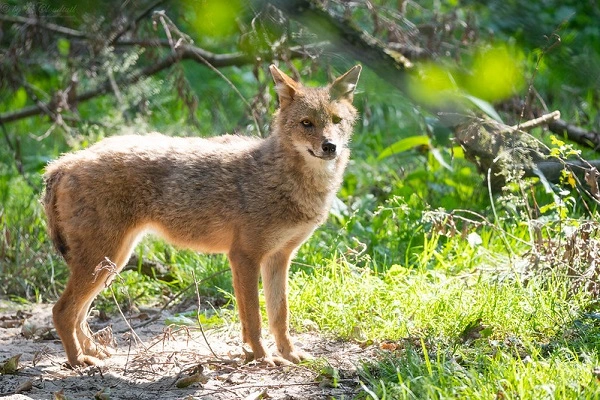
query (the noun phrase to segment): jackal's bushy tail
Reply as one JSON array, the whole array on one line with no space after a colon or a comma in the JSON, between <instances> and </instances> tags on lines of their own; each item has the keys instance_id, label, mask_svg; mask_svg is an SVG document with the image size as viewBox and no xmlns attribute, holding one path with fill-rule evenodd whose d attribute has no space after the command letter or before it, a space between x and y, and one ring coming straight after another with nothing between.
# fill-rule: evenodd
<instances>
[{"instance_id":1,"label":"jackal's bushy tail","mask_svg":"<svg viewBox=\"0 0 600 400\"><path fill-rule=\"evenodd\" d=\"M55 171L48 173L44 176L45 190L42 200L47 218L48 230L52 241L55 247L63 257L66 257L68 247L61 228L57 213L56 204L56 187L62 176L61 172Z\"/></svg>"}]
</instances>

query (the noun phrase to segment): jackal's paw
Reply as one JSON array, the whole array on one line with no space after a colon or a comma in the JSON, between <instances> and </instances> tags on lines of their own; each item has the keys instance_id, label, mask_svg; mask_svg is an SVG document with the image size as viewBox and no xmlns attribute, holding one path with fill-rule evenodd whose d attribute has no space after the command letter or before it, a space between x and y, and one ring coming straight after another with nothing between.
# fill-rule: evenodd
<instances>
[{"instance_id":1,"label":"jackal's paw","mask_svg":"<svg viewBox=\"0 0 600 400\"><path fill-rule=\"evenodd\" d=\"M104 346L98 344L90 340L86 340L85 344L83 347L83 352L85 356L89 356L94 358L103 359L110 357L112 355L108 348Z\"/></svg>"},{"instance_id":2,"label":"jackal's paw","mask_svg":"<svg viewBox=\"0 0 600 400\"><path fill-rule=\"evenodd\" d=\"M84 368L90 366L104 367L104 362L100 359L96 357L85 355L81 355L73 360L69 360L68 364L73 368Z\"/></svg>"},{"instance_id":3,"label":"jackal's paw","mask_svg":"<svg viewBox=\"0 0 600 400\"><path fill-rule=\"evenodd\" d=\"M292 365L292 362L281 357L277 356L267 356L254 360L261 365L269 367Z\"/></svg>"},{"instance_id":4,"label":"jackal's paw","mask_svg":"<svg viewBox=\"0 0 600 400\"><path fill-rule=\"evenodd\" d=\"M101 360L112 356L112 353L106 348L102 346L96 345L95 345L84 350L85 355L97 358Z\"/></svg>"},{"instance_id":5,"label":"jackal's paw","mask_svg":"<svg viewBox=\"0 0 600 400\"><path fill-rule=\"evenodd\" d=\"M294 349L294 350L287 352L282 352L282 357L286 360L292 363L296 364L300 362L306 360L310 360L314 358L308 353L301 350Z\"/></svg>"},{"instance_id":6,"label":"jackal's paw","mask_svg":"<svg viewBox=\"0 0 600 400\"><path fill-rule=\"evenodd\" d=\"M273 367L285 365L290 365L293 363L288 360L282 357L276 356L271 355L267 353L257 358L253 352L249 352L245 350L246 356L246 362L254 362L261 366L269 367Z\"/></svg>"}]
</instances>

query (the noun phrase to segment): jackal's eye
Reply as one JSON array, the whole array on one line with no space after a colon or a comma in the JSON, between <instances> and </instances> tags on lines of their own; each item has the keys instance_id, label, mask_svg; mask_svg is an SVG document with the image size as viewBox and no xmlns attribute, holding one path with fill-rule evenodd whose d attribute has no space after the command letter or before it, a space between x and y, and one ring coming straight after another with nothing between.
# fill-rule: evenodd
<instances>
[{"instance_id":1,"label":"jackal's eye","mask_svg":"<svg viewBox=\"0 0 600 400\"><path fill-rule=\"evenodd\" d=\"M332 118L332 122L335 124L339 124L342 120L342 118L336 115L333 115Z\"/></svg>"},{"instance_id":2,"label":"jackal's eye","mask_svg":"<svg viewBox=\"0 0 600 400\"><path fill-rule=\"evenodd\" d=\"M303 119L301 122L301 123L304 127L308 128L313 126L313 123L308 119Z\"/></svg>"}]
</instances>

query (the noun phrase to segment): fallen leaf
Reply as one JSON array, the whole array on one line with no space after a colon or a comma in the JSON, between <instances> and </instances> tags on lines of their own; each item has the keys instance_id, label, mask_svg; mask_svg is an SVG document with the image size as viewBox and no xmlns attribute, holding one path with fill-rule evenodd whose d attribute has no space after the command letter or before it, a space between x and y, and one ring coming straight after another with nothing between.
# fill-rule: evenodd
<instances>
[{"instance_id":1,"label":"fallen leaf","mask_svg":"<svg viewBox=\"0 0 600 400\"><path fill-rule=\"evenodd\" d=\"M209 378L202 373L201 372L197 372L190 376L179 379L176 383L176 387L179 388L184 388L188 387L193 384L197 383L204 384L208 382Z\"/></svg>"},{"instance_id":2,"label":"fallen leaf","mask_svg":"<svg viewBox=\"0 0 600 400\"><path fill-rule=\"evenodd\" d=\"M54 399L55 400L67 400L67 398L64 393L64 389L59 390L61 391L55 392L53 393Z\"/></svg>"},{"instance_id":3,"label":"fallen leaf","mask_svg":"<svg viewBox=\"0 0 600 400\"><path fill-rule=\"evenodd\" d=\"M398 343L392 342L384 342L380 344L380 349L382 350L393 351L397 350L399 346Z\"/></svg>"},{"instance_id":4,"label":"fallen leaf","mask_svg":"<svg viewBox=\"0 0 600 400\"><path fill-rule=\"evenodd\" d=\"M254 360L254 353L250 350L247 349L243 346L242 345L242 349L244 353L244 359L245 363L248 363Z\"/></svg>"},{"instance_id":5,"label":"fallen leaf","mask_svg":"<svg viewBox=\"0 0 600 400\"><path fill-rule=\"evenodd\" d=\"M34 337L39 328L34 324L28 321L25 321L22 326L21 329L21 333L25 339L30 339Z\"/></svg>"},{"instance_id":6,"label":"fallen leaf","mask_svg":"<svg viewBox=\"0 0 600 400\"><path fill-rule=\"evenodd\" d=\"M492 333L492 329L488 326L483 325L480 318L475 320L468 323L460 335L460 339L462 343L469 343L477 339L490 336Z\"/></svg>"},{"instance_id":7,"label":"fallen leaf","mask_svg":"<svg viewBox=\"0 0 600 400\"><path fill-rule=\"evenodd\" d=\"M142 312L133 318L136 318L140 320L140 321L144 321L150 319L150 318L149 314L145 312Z\"/></svg>"},{"instance_id":8,"label":"fallen leaf","mask_svg":"<svg viewBox=\"0 0 600 400\"><path fill-rule=\"evenodd\" d=\"M21 319L13 318L12 317L8 319L1 319L0 322L0 327L3 328L15 328L23 324L25 320Z\"/></svg>"},{"instance_id":9,"label":"fallen leaf","mask_svg":"<svg viewBox=\"0 0 600 400\"><path fill-rule=\"evenodd\" d=\"M600 199L600 191L598 185L598 177L600 177L600 173L598 171L595 167L591 168L585 172L585 176L584 178L586 182L590 187L590 192L596 199Z\"/></svg>"},{"instance_id":10,"label":"fallen leaf","mask_svg":"<svg viewBox=\"0 0 600 400\"><path fill-rule=\"evenodd\" d=\"M32 317L33 314L29 312L21 311L23 310L18 310L16 313L16 317L20 319L27 319L31 317Z\"/></svg>"},{"instance_id":11,"label":"fallen leaf","mask_svg":"<svg viewBox=\"0 0 600 400\"><path fill-rule=\"evenodd\" d=\"M18 366L19 360L22 355L23 354L18 354L6 360L0 364L0 374L7 375L16 373L18 369Z\"/></svg>"},{"instance_id":12,"label":"fallen leaf","mask_svg":"<svg viewBox=\"0 0 600 400\"><path fill-rule=\"evenodd\" d=\"M103 388L95 394L94 399L97 400L110 400L110 389L108 388Z\"/></svg>"},{"instance_id":13,"label":"fallen leaf","mask_svg":"<svg viewBox=\"0 0 600 400\"><path fill-rule=\"evenodd\" d=\"M27 380L19 385L15 390L15 394L18 394L29 391L30 390L33 388L33 383L31 380Z\"/></svg>"},{"instance_id":14,"label":"fallen leaf","mask_svg":"<svg viewBox=\"0 0 600 400\"><path fill-rule=\"evenodd\" d=\"M367 340L367 337L364 331L359 325L354 325L351 332L350 337L358 342L363 342Z\"/></svg>"}]
</instances>

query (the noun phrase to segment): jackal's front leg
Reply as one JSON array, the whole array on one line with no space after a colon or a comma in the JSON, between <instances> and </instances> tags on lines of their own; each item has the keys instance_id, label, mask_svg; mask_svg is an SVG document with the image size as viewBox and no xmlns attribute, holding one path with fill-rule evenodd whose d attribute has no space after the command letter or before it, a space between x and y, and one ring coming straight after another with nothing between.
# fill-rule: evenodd
<instances>
[{"instance_id":1,"label":"jackal's front leg","mask_svg":"<svg viewBox=\"0 0 600 400\"><path fill-rule=\"evenodd\" d=\"M260 263L253 257L238 250L229 253L229 259L232 271L234 290L236 298L242 326L242 334L243 340L251 346L255 360L274 366L277 363L266 349L261 337L261 317L259 305L258 286L258 282L260 270Z\"/></svg>"},{"instance_id":2,"label":"jackal's front leg","mask_svg":"<svg viewBox=\"0 0 600 400\"><path fill-rule=\"evenodd\" d=\"M289 334L289 311L287 299L287 283L289 266L293 249L288 251L281 251L271 256L263 263L262 268L263 287L264 287L270 329L275 338L278 350L281 355L285 360L297 363L302 360L310 358L310 355L299 350L295 349Z\"/></svg>"}]
</instances>

